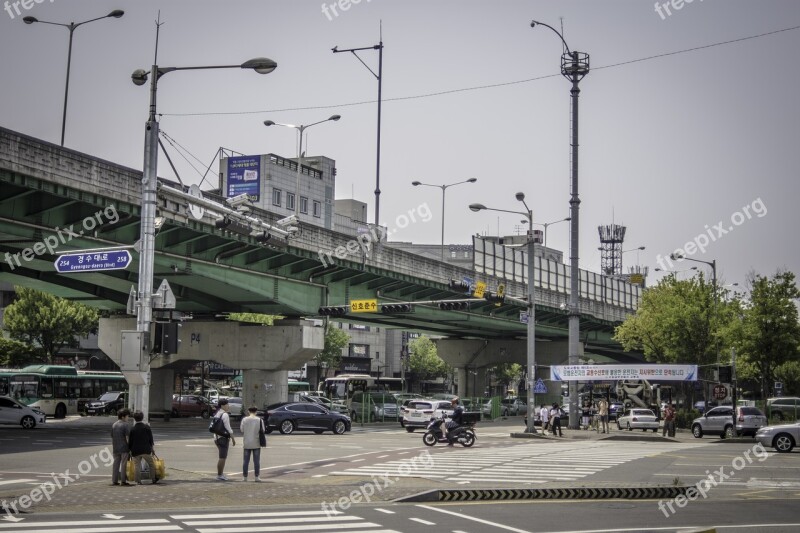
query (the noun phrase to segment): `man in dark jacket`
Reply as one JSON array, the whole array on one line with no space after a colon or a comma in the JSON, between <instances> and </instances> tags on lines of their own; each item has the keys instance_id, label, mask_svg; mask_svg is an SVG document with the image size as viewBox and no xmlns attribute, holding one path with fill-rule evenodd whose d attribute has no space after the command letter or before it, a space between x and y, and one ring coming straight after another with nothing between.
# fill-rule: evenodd
<instances>
[{"instance_id":1,"label":"man in dark jacket","mask_svg":"<svg viewBox=\"0 0 800 533\"><path fill-rule=\"evenodd\" d=\"M129 455L129 446L128 441L130 430L128 419L130 413L128 409L121 409L118 413L118 420L112 426L111 433L113 450L112 485L128 485L126 474L126 468Z\"/></svg>"},{"instance_id":2,"label":"man in dark jacket","mask_svg":"<svg viewBox=\"0 0 800 533\"><path fill-rule=\"evenodd\" d=\"M133 415L135 423L130 432L129 441L130 453L134 460L135 480L137 484L141 485L141 461L144 460L148 465L153 485L160 481L156 474L155 465L152 454L154 450L154 444L153 435L150 427L143 422L143 413L137 410Z\"/></svg>"}]
</instances>

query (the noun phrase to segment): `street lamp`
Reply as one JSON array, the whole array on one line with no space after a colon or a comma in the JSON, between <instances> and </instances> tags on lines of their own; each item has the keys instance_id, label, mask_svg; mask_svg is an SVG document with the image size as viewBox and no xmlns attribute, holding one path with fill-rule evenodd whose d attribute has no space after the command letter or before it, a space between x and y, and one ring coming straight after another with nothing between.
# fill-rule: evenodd
<instances>
[{"instance_id":1,"label":"street lamp","mask_svg":"<svg viewBox=\"0 0 800 533\"><path fill-rule=\"evenodd\" d=\"M695 266L693 266L688 269L682 270L673 270L665 269L658 267L657 266L654 270L657 272L663 272L671 274L675 274L680 273L691 271L695 271L699 268Z\"/></svg>"},{"instance_id":2,"label":"street lamp","mask_svg":"<svg viewBox=\"0 0 800 533\"><path fill-rule=\"evenodd\" d=\"M442 190L442 212L441 235L441 261L445 262L444 241L445 209L445 193L447 188L466 183L475 183L478 178L469 178L467 180L450 184L442 185L438 185L423 183L419 181L413 181L412 186L427 186L439 188Z\"/></svg>"},{"instance_id":3,"label":"street lamp","mask_svg":"<svg viewBox=\"0 0 800 533\"><path fill-rule=\"evenodd\" d=\"M140 258L136 305L137 317L137 330L139 334L141 366L140 373L144 375L143 383L136 384L134 407L142 412L147 420L149 409L149 394L150 370L148 349L149 345L150 324L152 317L152 303L155 251L155 219L157 200L157 180L159 124L156 119L157 83L160 77L167 73L182 70L198 70L232 68L251 69L260 74L268 74L277 67L277 63L267 58L255 58L238 65L184 67L160 67L152 65L150 72L140 69L134 71L131 77L133 83L138 86L144 85L150 77L150 92L149 115L146 125L144 149L144 163L140 220L140 235L139 248Z\"/></svg>"},{"instance_id":4,"label":"street lamp","mask_svg":"<svg viewBox=\"0 0 800 533\"><path fill-rule=\"evenodd\" d=\"M68 61L67 66L65 92L63 108L62 126L61 133L61 146L64 147L65 128L67 108L68 95L71 60L71 55L74 30L82 25L95 21L107 18L121 18L124 14L124 10L113 10L107 15L77 23L72 22L69 24L57 23L40 20L32 16L27 16L22 19L27 24L39 23L59 26L67 28L69 32Z\"/></svg>"},{"instance_id":5,"label":"street lamp","mask_svg":"<svg viewBox=\"0 0 800 533\"><path fill-rule=\"evenodd\" d=\"M640 246L638 247L626 250L622 250L622 251L620 255L620 268L622 271L622 261L625 253L633 251L642 251L646 249L646 247L644 246ZM637 256L637 264L638 262L638 254Z\"/></svg>"},{"instance_id":6,"label":"street lamp","mask_svg":"<svg viewBox=\"0 0 800 533\"><path fill-rule=\"evenodd\" d=\"M469 206L470 210L477 212L483 210L520 214L526 216L528 224L527 243L528 265L527 271L528 283L528 311L527 334L527 373L528 377L527 388L527 433L537 433L534 424L534 415L535 409L533 392L535 380L535 367L536 363L535 352L535 285L534 280L535 240L533 228L532 211L527 205L524 193L520 192L515 195L518 201L522 202L526 209L525 212L491 208L486 207L482 204L476 203Z\"/></svg>"},{"instance_id":7,"label":"street lamp","mask_svg":"<svg viewBox=\"0 0 800 533\"><path fill-rule=\"evenodd\" d=\"M580 201L578 191L578 146L578 100L580 92L579 83L590 70L588 54L570 50L562 34L552 27L544 23L533 20L530 27L543 26L553 31L562 41L564 49L561 58L561 74L572 83L571 93L572 105L571 171L570 226L570 283L571 287L569 305L569 365L578 365L580 334L579 298L580 294L579 253L579 209ZM577 381L569 381L570 403L568 428L578 429Z\"/></svg>"},{"instance_id":8,"label":"street lamp","mask_svg":"<svg viewBox=\"0 0 800 533\"><path fill-rule=\"evenodd\" d=\"M268 127L275 125L287 127L296 129L299 133L299 142L297 156L296 189L294 204L294 209L295 215L299 217L300 190L301 168L302 159L304 155L302 149L304 131L312 126L329 121L337 121L342 117L339 115L333 115L328 118L308 125L297 125L277 123L270 120L264 121L264 125Z\"/></svg>"},{"instance_id":9,"label":"street lamp","mask_svg":"<svg viewBox=\"0 0 800 533\"><path fill-rule=\"evenodd\" d=\"M547 241L547 228L551 225L553 225L561 222L570 221L572 217L568 217L554 221L545 223L540 223L534 222L533 225L540 225L544 227L543 240L543 245L546 249L547 245L546 243ZM523 220L522 223L527 223L527 221Z\"/></svg>"}]
</instances>

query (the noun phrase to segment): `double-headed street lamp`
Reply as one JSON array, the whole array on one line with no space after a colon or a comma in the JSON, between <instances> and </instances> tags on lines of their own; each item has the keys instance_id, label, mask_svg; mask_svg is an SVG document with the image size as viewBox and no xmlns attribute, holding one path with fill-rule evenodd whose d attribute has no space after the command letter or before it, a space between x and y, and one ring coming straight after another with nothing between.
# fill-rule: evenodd
<instances>
[{"instance_id":1,"label":"double-headed street lamp","mask_svg":"<svg viewBox=\"0 0 800 533\"><path fill-rule=\"evenodd\" d=\"M296 129L299 133L299 140L297 156L296 190L295 192L294 207L295 216L299 216L300 190L302 159L304 155L302 148L303 142L303 135L305 130L313 126L329 121L337 121L342 117L339 115L333 115L328 118L308 125L298 125L278 123L270 120L264 121L264 125L268 127L275 125Z\"/></svg>"},{"instance_id":2,"label":"double-headed street lamp","mask_svg":"<svg viewBox=\"0 0 800 533\"><path fill-rule=\"evenodd\" d=\"M555 221L543 223L539 223L535 222L532 224L539 225L543 226L544 230L543 235L543 245L546 249L547 245L547 228L552 225L562 222L570 221L571 220L570 216L565 218L561 219ZM522 223L527 223L527 221L523 220Z\"/></svg>"},{"instance_id":3,"label":"double-headed street lamp","mask_svg":"<svg viewBox=\"0 0 800 533\"><path fill-rule=\"evenodd\" d=\"M515 195L517 200L522 202L526 209L525 212L514 211L501 209L489 208L482 204L476 203L469 206L470 210L477 212L482 210L521 214L527 217L528 226L527 241L528 266L527 270L528 286L528 311L527 334L527 372L528 380L526 385L527 393L527 433L536 433L534 422L535 409L533 392L535 379L535 367L536 363L535 352L535 285L534 281L535 241L533 226L532 210L526 205L524 193L520 192Z\"/></svg>"},{"instance_id":4,"label":"double-headed street lamp","mask_svg":"<svg viewBox=\"0 0 800 533\"><path fill-rule=\"evenodd\" d=\"M67 28L69 32L68 60L67 65L65 92L63 110L61 136L61 146L64 147L65 129L67 107L72 48L73 36L75 29L82 25L95 21L107 18L121 18L124 14L124 10L114 10L107 15L77 23L72 22L69 24L49 22L40 20L32 16L27 16L22 19L27 24L39 23L59 26Z\"/></svg>"},{"instance_id":5,"label":"double-headed street lamp","mask_svg":"<svg viewBox=\"0 0 800 533\"><path fill-rule=\"evenodd\" d=\"M441 261L445 262L444 241L445 209L445 193L447 188L466 183L475 183L478 178L469 178L467 180L450 184L442 185L429 184L418 181L413 181L412 186L427 186L439 188L442 190L442 212L441 235Z\"/></svg>"},{"instance_id":6,"label":"double-headed street lamp","mask_svg":"<svg viewBox=\"0 0 800 533\"><path fill-rule=\"evenodd\" d=\"M643 251L647 248L644 246L640 246L638 247L626 250L622 250L621 254L620 255L620 269L622 269L622 263L624 255L624 253L632 252L633 251ZM638 254L637 256L637 264L638 262Z\"/></svg>"},{"instance_id":7,"label":"double-headed street lamp","mask_svg":"<svg viewBox=\"0 0 800 533\"><path fill-rule=\"evenodd\" d=\"M134 84L139 86L144 85L150 78L150 93L149 114L146 126L144 149L144 163L140 220L140 260L136 303L137 331L140 335L140 371L144 376L143 382L137 385L134 407L148 417L149 407L149 345L150 325L152 317L152 303L155 251L155 219L157 200L157 177L159 124L156 119L157 83L161 76L170 72L182 70L197 70L233 68L250 69L260 74L268 74L278 66L276 62L267 58L255 58L239 65L183 67L160 67L152 65L150 72L140 69L134 71L131 77Z\"/></svg>"},{"instance_id":8,"label":"double-headed street lamp","mask_svg":"<svg viewBox=\"0 0 800 533\"><path fill-rule=\"evenodd\" d=\"M579 83L590 70L588 54L572 50L568 46L561 33L551 26L535 20L531 22L531 27L544 26L557 34L563 44L564 50L561 57L561 74L572 83L571 93L572 107L571 170L570 227L570 283L571 287L569 305L569 365L577 365L579 359L580 321L579 298L580 294L579 251L579 209L580 201L578 193L578 146L578 100L580 92ZM578 429L577 381L570 381L569 386L570 399L569 418L569 429Z\"/></svg>"}]
</instances>

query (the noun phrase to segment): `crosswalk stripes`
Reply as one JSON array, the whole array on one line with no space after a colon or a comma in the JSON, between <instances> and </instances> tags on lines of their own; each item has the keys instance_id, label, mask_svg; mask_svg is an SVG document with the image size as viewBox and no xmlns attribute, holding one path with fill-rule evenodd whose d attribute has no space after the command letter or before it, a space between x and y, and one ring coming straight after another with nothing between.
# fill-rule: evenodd
<instances>
[{"instance_id":1,"label":"crosswalk stripes","mask_svg":"<svg viewBox=\"0 0 800 533\"><path fill-rule=\"evenodd\" d=\"M180 521L186 526L193 528L199 533L230 533L289 532L312 531L323 533L328 531L339 533L399 533L393 530L383 529L381 525L331 509L327 511L298 511L239 513L193 514L171 515L173 519Z\"/></svg>"},{"instance_id":2,"label":"crosswalk stripes","mask_svg":"<svg viewBox=\"0 0 800 533\"><path fill-rule=\"evenodd\" d=\"M437 453L428 461L409 464L407 460L396 460L333 471L328 475L353 476L389 476L395 479L402 477L420 477L451 482L490 482L528 484L544 483L554 481L575 481L610 468L638 459L682 449L699 446L700 444L632 442L623 443L595 442L568 443L557 442L522 444L506 448L491 448L463 450L458 448L449 453Z\"/></svg>"},{"instance_id":3,"label":"crosswalk stripes","mask_svg":"<svg viewBox=\"0 0 800 533\"><path fill-rule=\"evenodd\" d=\"M168 519L112 519L80 520L70 521L66 520L52 521L33 521L0 523L0 532L49 533L85 533L89 530L93 533L151 532L172 531L182 531L181 525L171 524Z\"/></svg>"}]
</instances>

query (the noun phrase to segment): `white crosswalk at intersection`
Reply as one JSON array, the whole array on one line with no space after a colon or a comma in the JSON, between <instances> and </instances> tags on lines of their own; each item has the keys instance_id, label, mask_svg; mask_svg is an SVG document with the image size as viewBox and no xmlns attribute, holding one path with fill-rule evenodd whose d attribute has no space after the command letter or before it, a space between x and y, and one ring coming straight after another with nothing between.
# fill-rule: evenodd
<instances>
[{"instance_id":1,"label":"white crosswalk at intersection","mask_svg":"<svg viewBox=\"0 0 800 533\"><path fill-rule=\"evenodd\" d=\"M448 453L437 453L432 455L433 461L417 462L410 465L404 460L396 460L333 471L329 475L352 476L367 476L418 477L457 482L488 482L530 484L538 484L554 481L574 481L630 461L700 445L693 443L617 442L563 442L554 442L523 444L507 447L477 448L466 449L454 448Z\"/></svg>"}]
</instances>

